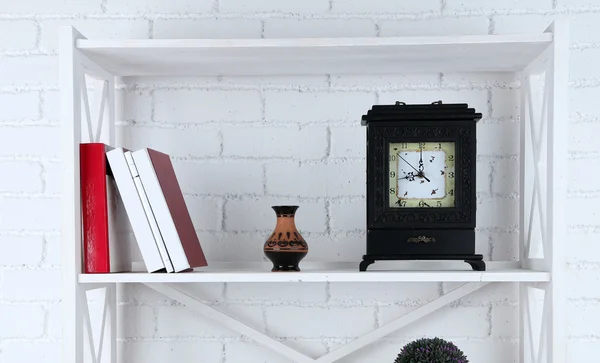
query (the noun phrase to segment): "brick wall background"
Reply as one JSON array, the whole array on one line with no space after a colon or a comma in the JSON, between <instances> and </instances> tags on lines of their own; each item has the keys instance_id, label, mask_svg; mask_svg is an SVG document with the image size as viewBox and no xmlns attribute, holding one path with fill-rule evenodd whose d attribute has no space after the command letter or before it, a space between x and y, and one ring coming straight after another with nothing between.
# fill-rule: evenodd
<instances>
[{"instance_id":1,"label":"brick wall background","mask_svg":"<svg viewBox=\"0 0 600 363\"><path fill-rule=\"evenodd\" d=\"M0 0L0 305L0 362L60 362L60 179L57 26L72 24L89 38L236 38L377 36L540 32L558 15L572 20L569 140L569 196L567 256L569 276L568 362L586 361L600 353L600 288L600 248L596 240L600 235L600 187L593 181L600 166L600 148L594 139L600 130L600 113L596 101L600 79L600 6L593 0L531 0L527 1L435 0L407 1L377 0L253 0L79 0ZM228 77L126 79L118 90L121 106L118 114L120 137L130 147L153 146L175 155L177 170L196 226L210 261L262 261L261 245L275 224L270 204L299 202L298 225L312 248L306 261L358 261L364 250L364 129L359 126L359 117L375 103L405 102L466 101L485 115L478 127L478 250L489 260L512 260L516 258L517 224L518 111L515 107L519 80L503 74L404 74L402 69L390 76ZM454 284L331 284L214 284L186 287L249 323L316 357L444 293ZM127 317L118 331L125 362L288 362L283 358L230 331L194 315L177 304L140 285L120 290L119 309ZM343 362L392 361L405 341L424 335L437 335L454 340L474 362L503 363L516 361L518 346L516 286L496 284L476 293L347 358Z\"/></svg>"}]
</instances>

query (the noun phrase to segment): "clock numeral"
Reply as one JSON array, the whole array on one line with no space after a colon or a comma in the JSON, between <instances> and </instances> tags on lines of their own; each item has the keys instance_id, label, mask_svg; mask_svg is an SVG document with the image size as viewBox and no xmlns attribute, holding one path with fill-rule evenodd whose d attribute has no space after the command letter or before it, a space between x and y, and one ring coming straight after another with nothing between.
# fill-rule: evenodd
<instances>
[{"instance_id":1,"label":"clock numeral","mask_svg":"<svg viewBox=\"0 0 600 363\"><path fill-rule=\"evenodd\" d=\"M425 147L425 143L424 142L420 142L419 145L420 148L424 148Z\"/></svg>"},{"instance_id":2,"label":"clock numeral","mask_svg":"<svg viewBox=\"0 0 600 363\"><path fill-rule=\"evenodd\" d=\"M390 161L395 161L396 159L396 155L392 154L391 156L390 154Z\"/></svg>"},{"instance_id":3,"label":"clock numeral","mask_svg":"<svg viewBox=\"0 0 600 363\"><path fill-rule=\"evenodd\" d=\"M442 207L442 202L441 201L437 201L437 205L436 203L437 207Z\"/></svg>"},{"instance_id":4,"label":"clock numeral","mask_svg":"<svg viewBox=\"0 0 600 363\"><path fill-rule=\"evenodd\" d=\"M422 208L427 206L428 208L429 206L429 205L423 201L420 201L418 205L418 206Z\"/></svg>"},{"instance_id":5,"label":"clock numeral","mask_svg":"<svg viewBox=\"0 0 600 363\"><path fill-rule=\"evenodd\" d=\"M390 178L395 178L396 174L393 170L391 173L390 171Z\"/></svg>"},{"instance_id":6,"label":"clock numeral","mask_svg":"<svg viewBox=\"0 0 600 363\"><path fill-rule=\"evenodd\" d=\"M438 149L442 149L442 146L440 142L438 145Z\"/></svg>"},{"instance_id":7,"label":"clock numeral","mask_svg":"<svg viewBox=\"0 0 600 363\"><path fill-rule=\"evenodd\" d=\"M401 148L404 149L408 148L408 143L401 143Z\"/></svg>"},{"instance_id":8,"label":"clock numeral","mask_svg":"<svg viewBox=\"0 0 600 363\"><path fill-rule=\"evenodd\" d=\"M454 161L454 155L449 155L448 158L449 161Z\"/></svg>"},{"instance_id":9,"label":"clock numeral","mask_svg":"<svg viewBox=\"0 0 600 363\"><path fill-rule=\"evenodd\" d=\"M452 196L454 196L454 190L452 189L448 191L448 194Z\"/></svg>"},{"instance_id":10,"label":"clock numeral","mask_svg":"<svg viewBox=\"0 0 600 363\"><path fill-rule=\"evenodd\" d=\"M390 188L389 192L391 193L389 194L395 194L396 193L396 189L394 188Z\"/></svg>"},{"instance_id":11,"label":"clock numeral","mask_svg":"<svg viewBox=\"0 0 600 363\"><path fill-rule=\"evenodd\" d=\"M454 178L455 177L455 173L454 172L450 172L449 174L448 172L448 177L450 178Z\"/></svg>"},{"instance_id":12,"label":"clock numeral","mask_svg":"<svg viewBox=\"0 0 600 363\"><path fill-rule=\"evenodd\" d=\"M395 203L398 205L402 207L405 207L406 205L406 201L400 200L399 200Z\"/></svg>"}]
</instances>

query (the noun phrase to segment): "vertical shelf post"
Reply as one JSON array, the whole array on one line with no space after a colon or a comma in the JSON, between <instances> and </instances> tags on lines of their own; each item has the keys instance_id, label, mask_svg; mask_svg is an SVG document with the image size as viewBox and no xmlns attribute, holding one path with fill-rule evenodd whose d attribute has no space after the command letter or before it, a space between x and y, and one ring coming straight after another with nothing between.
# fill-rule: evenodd
<instances>
[{"instance_id":1,"label":"vertical shelf post","mask_svg":"<svg viewBox=\"0 0 600 363\"><path fill-rule=\"evenodd\" d=\"M521 284L519 288L520 310L519 330L520 334L520 363L557 363L566 362L565 286L566 262L564 257L565 229L566 186L568 117L569 36L566 20L557 20L545 31L553 34L553 41L544 52L521 72L520 119L520 224L519 252L521 264L525 268L551 272L551 281L541 285Z\"/></svg>"},{"instance_id":2,"label":"vertical shelf post","mask_svg":"<svg viewBox=\"0 0 600 363\"><path fill-rule=\"evenodd\" d=\"M566 271L566 265L564 245L566 241L566 221L565 217L567 189L566 172L568 170L567 145L568 125L569 121L568 106L569 66L569 49L570 39L568 22L564 19L555 22L547 29L554 34L554 40L551 46L550 71L548 90L548 137L550 141L547 149L548 169L548 203L547 207L548 233L548 247L551 276L551 281L547 292L550 304L548 311L548 344L547 344L549 363L559 363L567 361L566 350L566 291L565 287Z\"/></svg>"},{"instance_id":3,"label":"vertical shelf post","mask_svg":"<svg viewBox=\"0 0 600 363\"><path fill-rule=\"evenodd\" d=\"M107 284L104 288L105 297L101 321L99 327L92 327L87 296L87 288L79 284L78 277L82 273L83 259L82 247L79 148L80 142L103 142L109 145L115 146L115 77L98 65L76 50L76 41L85 37L71 27L60 27L60 82L61 100L63 187L62 193L63 203L62 247L63 295L63 343L62 361L69 363L82 363L86 361L86 356L91 354L91 361L95 363L117 363L116 333L117 315L116 292L116 284ZM89 97L86 75L93 78L94 97ZM89 349L85 350L84 342L87 335ZM82 133L87 136L82 139Z\"/></svg>"},{"instance_id":4,"label":"vertical shelf post","mask_svg":"<svg viewBox=\"0 0 600 363\"><path fill-rule=\"evenodd\" d=\"M63 293L62 308L63 314L62 361L66 363L83 363L83 306L86 302L85 291L79 284L77 279L82 270L80 182L79 175L79 144L81 140L81 67L75 47L76 40L85 38L72 27L61 27L59 48L60 52L59 62L60 78L62 138L61 143L62 150L61 157L63 173L62 204L63 203L61 236L62 244L62 275Z\"/></svg>"}]
</instances>

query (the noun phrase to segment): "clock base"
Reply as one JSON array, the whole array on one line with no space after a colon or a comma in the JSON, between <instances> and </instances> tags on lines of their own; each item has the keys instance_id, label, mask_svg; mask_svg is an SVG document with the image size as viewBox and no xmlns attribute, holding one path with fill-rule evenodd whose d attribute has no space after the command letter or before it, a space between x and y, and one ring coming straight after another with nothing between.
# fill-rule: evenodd
<instances>
[{"instance_id":1,"label":"clock base","mask_svg":"<svg viewBox=\"0 0 600 363\"><path fill-rule=\"evenodd\" d=\"M474 271L486 271L486 266L482 255L478 254L474 254L472 255L364 255L362 261L359 266L359 271L367 271L368 266L379 260L462 260L470 265Z\"/></svg>"}]
</instances>

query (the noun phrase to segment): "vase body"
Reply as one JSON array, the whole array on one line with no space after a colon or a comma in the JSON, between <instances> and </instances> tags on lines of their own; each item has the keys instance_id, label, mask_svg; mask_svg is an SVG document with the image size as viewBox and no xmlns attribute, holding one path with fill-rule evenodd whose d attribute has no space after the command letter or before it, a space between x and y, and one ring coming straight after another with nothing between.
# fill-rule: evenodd
<instances>
[{"instance_id":1,"label":"vase body","mask_svg":"<svg viewBox=\"0 0 600 363\"><path fill-rule=\"evenodd\" d=\"M264 244L264 252L267 258L273 263L273 267L272 271L300 271L299 262L308 254L308 245L297 229L295 223L295 216L298 206L272 206L277 216L276 228Z\"/></svg>"}]
</instances>

